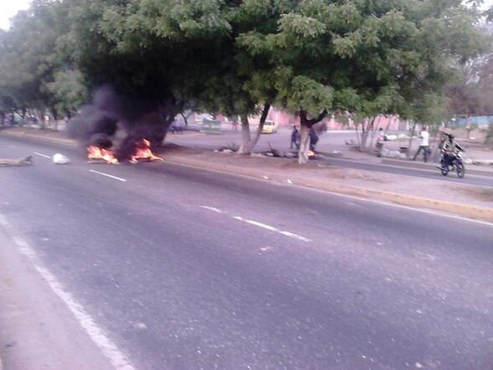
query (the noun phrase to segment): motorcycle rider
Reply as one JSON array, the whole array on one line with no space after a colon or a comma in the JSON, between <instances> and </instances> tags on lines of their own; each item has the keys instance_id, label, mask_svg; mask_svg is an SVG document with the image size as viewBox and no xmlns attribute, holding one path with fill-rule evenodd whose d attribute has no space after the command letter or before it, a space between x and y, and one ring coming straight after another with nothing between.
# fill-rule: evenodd
<instances>
[{"instance_id":1,"label":"motorcycle rider","mask_svg":"<svg viewBox=\"0 0 493 370\"><path fill-rule=\"evenodd\" d=\"M442 146L443 156L443 160L442 167L447 169L456 157L457 145L454 139L454 135L452 134L447 134L447 138L444 142Z\"/></svg>"}]
</instances>

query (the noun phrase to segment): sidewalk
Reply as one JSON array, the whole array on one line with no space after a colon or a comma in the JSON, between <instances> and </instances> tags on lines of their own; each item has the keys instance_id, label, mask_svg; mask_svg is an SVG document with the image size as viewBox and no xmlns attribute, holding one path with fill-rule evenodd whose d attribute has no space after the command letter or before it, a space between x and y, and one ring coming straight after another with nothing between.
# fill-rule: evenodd
<instances>
[{"instance_id":1,"label":"sidewalk","mask_svg":"<svg viewBox=\"0 0 493 370\"><path fill-rule=\"evenodd\" d=\"M493 166L480 166L466 165L466 177L473 174L482 174L485 179L491 179L491 186L478 186L452 181L444 181L438 169L434 168L434 164L394 159L381 159L369 154L355 151L349 147L339 146L337 150L337 158L371 162L377 164L408 167L415 166L428 169L436 174L436 179L432 179L347 168L342 166L326 164L313 159L307 165L298 165L295 158L274 158L254 156L244 156L233 153L219 153L203 148L179 145L180 135L168 136L167 142L159 154L165 157L166 162L206 170L237 175L289 186L300 186L352 196L394 203L412 207L436 210L464 217L493 222ZM12 135L51 140L74 146L75 142L66 139L63 133L24 128L13 128L0 131L0 135ZM327 157L333 152L326 152ZM203 134L193 133L199 137ZM455 173L448 176L454 177Z\"/></svg>"}]
</instances>

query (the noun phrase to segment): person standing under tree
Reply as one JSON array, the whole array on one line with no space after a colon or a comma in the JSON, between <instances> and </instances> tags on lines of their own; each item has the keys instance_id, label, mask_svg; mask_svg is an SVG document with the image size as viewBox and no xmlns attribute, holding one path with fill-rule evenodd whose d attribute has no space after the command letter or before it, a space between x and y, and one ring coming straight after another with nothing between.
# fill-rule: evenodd
<instances>
[{"instance_id":1,"label":"person standing under tree","mask_svg":"<svg viewBox=\"0 0 493 370\"><path fill-rule=\"evenodd\" d=\"M315 152L315 147L319 140L319 137L317 133L314 128L315 127L311 127L309 132L310 142L310 150L314 152Z\"/></svg>"},{"instance_id":2,"label":"person standing under tree","mask_svg":"<svg viewBox=\"0 0 493 370\"><path fill-rule=\"evenodd\" d=\"M293 130L291 134L291 138L290 149L293 149L293 147L297 149L299 149L300 145L300 134L296 126L293 126Z\"/></svg>"},{"instance_id":3,"label":"person standing under tree","mask_svg":"<svg viewBox=\"0 0 493 370\"><path fill-rule=\"evenodd\" d=\"M423 154L424 162L427 162L429 153L430 153L429 144L429 133L426 126L423 126L420 134L420 138L421 140L420 145L413 159L413 161L415 161L420 152L423 150Z\"/></svg>"}]
</instances>

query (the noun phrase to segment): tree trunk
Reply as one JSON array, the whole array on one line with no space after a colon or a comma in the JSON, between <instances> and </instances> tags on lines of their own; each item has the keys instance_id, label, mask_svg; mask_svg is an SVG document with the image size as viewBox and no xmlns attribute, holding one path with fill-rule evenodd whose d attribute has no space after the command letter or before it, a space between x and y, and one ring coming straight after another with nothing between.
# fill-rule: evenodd
<instances>
[{"instance_id":1,"label":"tree trunk","mask_svg":"<svg viewBox=\"0 0 493 370\"><path fill-rule=\"evenodd\" d=\"M156 109L159 113L159 117L155 119L156 123L154 128L155 136L154 142L151 141L154 147L161 147L166 138L168 131L172 124L176 115L183 109L183 103L177 103L175 98L171 98L167 100L160 106Z\"/></svg>"},{"instance_id":2,"label":"tree trunk","mask_svg":"<svg viewBox=\"0 0 493 370\"><path fill-rule=\"evenodd\" d=\"M408 158L411 154L412 150L412 146L413 138L416 126L416 123L413 121L410 132L410 137L408 142L408 146L406 155Z\"/></svg>"},{"instance_id":3,"label":"tree trunk","mask_svg":"<svg viewBox=\"0 0 493 370\"><path fill-rule=\"evenodd\" d=\"M310 127L303 125L300 129L300 146L298 156L298 162L299 164L303 164L307 163L309 159L308 156L308 152L310 148L310 137L309 135Z\"/></svg>"},{"instance_id":4,"label":"tree trunk","mask_svg":"<svg viewBox=\"0 0 493 370\"><path fill-rule=\"evenodd\" d=\"M378 127L379 129L381 118L380 120L380 116L376 117L374 117L372 125L372 128L370 136L370 142L369 149L374 148L375 139L377 130ZM390 125L390 121L389 121L384 131L385 134L387 132Z\"/></svg>"},{"instance_id":5,"label":"tree trunk","mask_svg":"<svg viewBox=\"0 0 493 370\"><path fill-rule=\"evenodd\" d=\"M319 122L323 120L327 114L327 110L323 110L318 117L312 119L308 119L307 112L302 110L299 112L300 120L300 147L298 155L298 164L304 164L308 162L308 152L310 148L310 137L309 133L312 126Z\"/></svg>"},{"instance_id":6,"label":"tree trunk","mask_svg":"<svg viewBox=\"0 0 493 370\"><path fill-rule=\"evenodd\" d=\"M258 128L256 132L253 140L251 146L251 151L255 147L258 142L259 139L266 119L270 108L270 104L266 104L263 109Z\"/></svg>"},{"instance_id":7,"label":"tree trunk","mask_svg":"<svg viewBox=\"0 0 493 370\"><path fill-rule=\"evenodd\" d=\"M362 152L365 145L366 137L366 131L364 123L364 119L363 121L359 123L355 121L354 121L356 137L357 137L357 146L359 151ZM359 127L361 127L361 131L359 131Z\"/></svg>"},{"instance_id":8,"label":"tree trunk","mask_svg":"<svg viewBox=\"0 0 493 370\"><path fill-rule=\"evenodd\" d=\"M46 128L46 115L44 111L42 111L41 116L40 129L43 130Z\"/></svg>"},{"instance_id":9,"label":"tree trunk","mask_svg":"<svg viewBox=\"0 0 493 370\"><path fill-rule=\"evenodd\" d=\"M241 154L247 155L251 153L252 148L252 144L250 132L250 128L247 114L243 114L240 116L241 120L242 142L238 153Z\"/></svg>"},{"instance_id":10,"label":"tree trunk","mask_svg":"<svg viewBox=\"0 0 493 370\"><path fill-rule=\"evenodd\" d=\"M358 147L360 152L364 152L368 151L368 148L372 149L375 133L375 123L378 117L374 116L370 118L366 118L360 123L355 123L356 133L358 143ZM361 131L362 132L358 131L358 126L361 126ZM367 145L369 141L370 145Z\"/></svg>"},{"instance_id":11,"label":"tree trunk","mask_svg":"<svg viewBox=\"0 0 493 370\"><path fill-rule=\"evenodd\" d=\"M27 108L23 107L21 111L21 117L22 123L21 121L21 126L24 126L26 123L25 116L26 118Z\"/></svg>"},{"instance_id":12,"label":"tree trunk","mask_svg":"<svg viewBox=\"0 0 493 370\"><path fill-rule=\"evenodd\" d=\"M376 116L373 116L373 117L365 119L363 124L365 129L364 128L364 132L362 135L362 145L360 149L362 152L366 152L368 148L368 140L370 137L370 145L372 142L373 138L373 134L375 126ZM370 147L371 149L371 144Z\"/></svg>"},{"instance_id":13,"label":"tree trunk","mask_svg":"<svg viewBox=\"0 0 493 370\"><path fill-rule=\"evenodd\" d=\"M57 131L58 131L58 112L56 108L52 106L51 111L54 121L54 130Z\"/></svg>"},{"instance_id":14,"label":"tree trunk","mask_svg":"<svg viewBox=\"0 0 493 370\"><path fill-rule=\"evenodd\" d=\"M355 130L357 141L357 145L359 149L361 146L360 133L359 135L358 127L359 125L355 123L354 126L355 126Z\"/></svg>"},{"instance_id":15,"label":"tree trunk","mask_svg":"<svg viewBox=\"0 0 493 370\"><path fill-rule=\"evenodd\" d=\"M184 120L185 124L185 128L188 128L188 116L183 113L182 111L180 114Z\"/></svg>"},{"instance_id":16,"label":"tree trunk","mask_svg":"<svg viewBox=\"0 0 493 370\"><path fill-rule=\"evenodd\" d=\"M364 122L361 134L361 139L360 150L361 152L365 152L366 150L366 145L369 133L367 128L364 127Z\"/></svg>"}]
</instances>

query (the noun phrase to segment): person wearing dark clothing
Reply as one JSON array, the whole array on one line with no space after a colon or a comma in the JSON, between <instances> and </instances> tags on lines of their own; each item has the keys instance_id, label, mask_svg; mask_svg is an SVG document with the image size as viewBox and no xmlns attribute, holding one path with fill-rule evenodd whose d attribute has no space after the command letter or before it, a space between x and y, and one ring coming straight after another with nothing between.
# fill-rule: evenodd
<instances>
[{"instance_id":1,"label":"person wearing dark clothing","mask_svg":"<svg viewBox=\"0 0 493 370\"><path fill-rule=\"evenodd\" d=\"M309 134L310 140L310 149L311 151L315 151L315 147L319 140L319 138L314 128L312 127L311 126Z\"/></svg>"},{"instance_id":2,"label":"person wearing dark clothing","mask_svg":"<svg viewBox=\"0 0 493 370\"><path fill-rule=\"evenodd\" d=\"M450 134L449 136L448 134L448 139L445 140L442 147L443 155L443 162L442 167L447 168L452 162L455 159L456 155L457 146L454 139L454 136Z\"/></svg>"},{"instance_id":3,"label":"person wearing dark clothing","mask_svg":"<svg viewBox=\"0 0 493 370\"><path fill-rule=\"evenodd\" d=\"M297 148L295 149L299 149L300 145L300 134L296 126L294 126L291 135L291 140L290 149Z\"/></svg>"},{"instance_id":4,"label":"person wearing dark clothing","mask_svg":"<svg viewBox=\"0 0 493 370\"><path fill-rule=\"evenodd\" d=\"M377 153L377 157L381 157L382 155L383 147L385 139L385 134L382 127L380 127L378 133L376 145Z\"/></svg>"}]
</instances>

